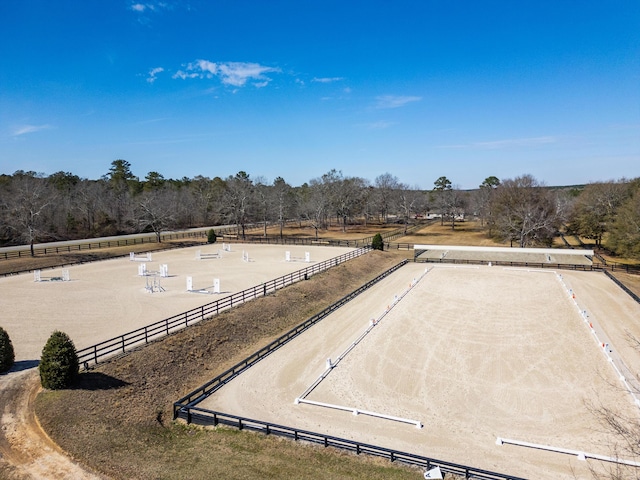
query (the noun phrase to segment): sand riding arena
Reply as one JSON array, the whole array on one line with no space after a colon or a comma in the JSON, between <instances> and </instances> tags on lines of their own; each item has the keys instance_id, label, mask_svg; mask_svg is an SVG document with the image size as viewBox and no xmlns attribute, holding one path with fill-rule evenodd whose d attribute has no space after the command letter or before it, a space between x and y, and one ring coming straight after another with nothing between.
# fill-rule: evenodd
<instances>
[{"instance_id":1,"label":"sand riding arena","mask_svg":"<svg viewBox=\"0 0 640 480\"><path fill-rule=\"evenodd\" d=\"M489 261L481 265L409 262L265 357L198 404L200 408L293 427L525 478L589 478L589 468L600 469L616 441L596 420L588 405L604 405L634 419L640 413L633 373L640 371L640 354L628 343L629 334L640 339L640 306L603 273L549 268L510 267ZM41 272L39 282L29 275L2 278L1 309L12 313L5 327L15 344L17 360L37 360L43 343L54 328L68 332L79 349L224 295L341 254L350 249L326 247L245 246L234 244L231 252L204 252L205 248L155 253L152 262L145 262L147 271L159 272L168 264L168 275L151 284L134 259L119 259L69 268L68 280L44 281L46 276L63 276L62 272ZM423 252L432 259L442 259L443 250ZM191 277L193 291L187 292L187 277Z\"/></svg>"}]
</instances>

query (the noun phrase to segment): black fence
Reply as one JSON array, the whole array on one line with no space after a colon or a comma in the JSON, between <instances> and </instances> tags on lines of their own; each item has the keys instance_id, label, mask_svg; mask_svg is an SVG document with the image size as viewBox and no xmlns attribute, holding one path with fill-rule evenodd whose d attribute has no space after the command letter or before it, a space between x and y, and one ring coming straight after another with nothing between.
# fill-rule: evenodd
<instances>
[{"instance_id":1,"label":"black fence","mask_svg":"<svg viewBox=\"0 0 640 480\"><path fill-rule=\"evenodd\" d=\"M387 458L392 462L398 462L428 469L438 466L442 472L470 478L486 480L525 480L521 478L493 472L381 447L313 432L205 409L196 406L241 373L302 333L345 304L407 263L409 260L404 260L347 295L325 309L294 328L197 389L191 392L174 403L173 408L174 420L180 418L187 422L205 426L216 426L222 424L234 427L276 435L296 440L301 440L336 448L352 452Z\"/></svg>"},{"instance_id":2,"label":"black fence","mask_svg":"<svg viewBox=\"0 0 640 480\"><path fill-rule=\"evenodd\" d=\"M502 266L532 268L546 268L583 271L626 272L625 273L640 275L640 267L630 265L615 263L604 263L588 265L558 263L510 261L498 260L492 260L491 264L495 266ZM419 255L425 250L419 250L415 252L415 261L421 263L435 263L458 264L483 265L487 265L488 260L461 259L419 258ZM401 246L406 244L397 244Z\"/></svg>"},{"instance_id":3,"label":"black fence","mask_svg":"<svg viewBox=\"0 0 640 480\"><path fill-rule=\"evenodd\" d=\"M404 265L408 263L408 260L404 260L340 299L284 334L272 342L200 387L191 392L174 403L174 417L177 416L177 411L184 407L188 407L200 402L220 388L229 381L268 355L293 339L348 302Z\"/></svg>"},{"instance_id":4,"label":"black fence","mask_svg":"<svg viewBox=\"0 0 640 480\"><path fill-rule=\"evenodd\" d=\"M637 302L640 303L640 297L632 291L619 280L611 273L610 272L605 270L604 273L621 288Z\"/></svg>"},{"instance_id":5,"label":"black fence","mask_svg":"<svg viewBox=\"0 0 640 480\"><path fill-rule=\"evenodd\" d=\"M422 468L427 470L438 466L443 473L455 475L465 478L470 478L482 480L525 480L524 478L485 470L400 451L332 436L261 421L194 407L184 407L177 412L178 417L190 423L206 426L228 425L242 430L244 429L288 438L340 449L358 454L363 454L385 458L392 462L397 462Z\"/></svg>"},{"instance_id":6,"label":"black fence","mask_svg":"<svg viewBox=\"0 0 640 480\"><path fill-rule=\"evenodd\" d=\"M206 318L260 296L264 296L286 286L301 280L305 280L310 276L357 257L369 251L370 248L364 247L344 254L291 273L214 301L135 330L86 348L78 350L78 358L81 366L86 369L104 359L125 353L133 349L178 331Z\"/></svg>"},{"instance_id":7,"label":"black fence","mask_svg":"<svg viewBox=\"0 0 640 480\"><path fill-rule=\"evenodd\" d=\"M524 267L529 268L547 268L582 271L601 271L603 267L592 265L570 264L534 262L530 262L496 261L492 261L489 262L494 266ZM487 265L489 261L485 260L459 259L422 258L416 257L415 261L419 263L435 263L458 264L481 265ZM423 251L418 251L415 253L422 252Z\"/></svg>"},{"instance_id":8,"label":"black fence","mask_svg":"<svg viewBox=\"0 0 640 480\"><path fill-rule=\"evenodd\" d=\"M147 235L106 240L97 239L94 241L88 240L81 243L71 243L63 245L46 246L37 248L34 248L34 255L37 256L75 252L133 245L153 243L157 243L157 237L153 232ZM207 237L206 231L189 231L165 233L161 234L161 241L166 241L182 239L203 238ZM32 256L29 246L24 246L18 250L0 252L0 260L5 260ZM216 227L215 229L217 235L223 235L228 232L235 231L235 228L228 227L220 229Z\"/></svg>"}]
</instances>

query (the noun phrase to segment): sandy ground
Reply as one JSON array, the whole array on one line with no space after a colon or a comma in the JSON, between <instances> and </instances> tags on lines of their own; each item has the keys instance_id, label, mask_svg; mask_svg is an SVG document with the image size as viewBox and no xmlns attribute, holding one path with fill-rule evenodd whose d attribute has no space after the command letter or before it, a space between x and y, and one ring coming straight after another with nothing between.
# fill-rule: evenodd
<instances>
[{"instance_id":1,"label":"sandy ground","mask_svg":"<svg viewBox=\"0 0 640 480\"><path fill-rule=\"evenodd\" d=\"M33 403L41 388L37 370L33 369L13 371L8 374L0 375L0 478L4 478L3 473L12 479L47 480L53 479L66 480L98 480L104 478L86 470L83 466L77 464L60 450L41 428L35 417Z\"/></svg>"},{"instance_id":2,"label":"sandy ground","mask_svg":"<svg viewBox=\"0 0 640 480\"><path fill-rule=\"evenodd\" d=\"M548 264L592 265L592 259L579 255L562 253L562 251L555 251L551 254L535 253L530 253L518 255L513 253L497 252L484 253L475 251L445 250L434 250L423 251L418 258L427 259L462 260L483 261L488 263L489 261L512 262L525 262L543 264Z\"/></svg>"},{"instance_id":3,"label":"sandy ground","mask_svg":"<svg viewBox=\"0 0 640 480\"><path fill-rule=\"evenodd\" d=\"M620 390L620 382L594 338L589 326L611 345L612 355L634 373L640 371L640 354L628 344L628 333L640 339L640 307L603 274L561 271L563 283L577 295L574 301L554 272L411 263L233 381L201 406L226 412L413 452L449 461L530 478L591 478L586 468L595 463L579 461L576 457L508 445L496 446L497 436L601 454L610 454L610 442L584 403L593 400L637 416L631 397ZM69 334L79 349L220 298L221 295L186 293L186 276L193 276L194 288L212 288L214 278L219 278L223 296L308 266L303 257L310 250L312 263L341 255L349 248L237 245L219 259L195 260L196 251L216 253L222 244L154 254L146 269L155 271L167 263L170 277L160 279L165 292L152 294L145 291L146 278L137 275L138 263L123 258L69 268L71 282L33 282L33 274L0 278L0 305L3 327L8 331L15 348L18 370L0 377L0 403L3 407L0 437L0 456L28 478L95 478L81 470L42 434L28 407L39 387L35 370L22 370L35 363L48 336L55 328ZM425 427L375 417L295 402L326 368L327 357L335 360L369 327L371 319L381 320L331 371L325 379L305 399L334 404L420 421ZM61 275L61 269L42 270L42 279ZM250 254L250 263L241 260L243 248ZM285 262L285 250L289 250L294 262Z\"/></svg>"},{"instance_id":4,"label":"sandy ground","mask_svg":"<svg viewBox=\"0 0 640 480\"><path fill-rule=\"evenodd\" d=\"M587 468L600 468L597 461L581 461L575 456L510 445L496 445L498 437L605 455L611 454L611 441L587 407L587 402L600 402L635 418L639 414L631 395L622 391L620 382L589 327L608 339L612 350L634 372L640 371L640 354L627 344L627 331L640 337L640 307L602 273L560 271L562 282L554 271L424 264L409 264L247 371L204 402L201 407L346 438L527 478L592 478ZM372 319L381 320L330 372L326 378L305 397L309 400L364 410L423 423L421 430L413 424L296 402L326 369L328 357L335 361L368 328Z\"/></svg>"},{"instance_id":5,"label":"sandy ground","mask_svg":"<svg viewBox=\"0 0 640 480\"><path fill-rule=\"evenodd\" d=\"M136 262L123 258L69 267L70 282L48 281L35 282L33 273L0 278L0 324L8 333L13 343L17 361L39 361L43 347L53 330L63 331L71 337L77 349L81 349L210 302L231 294L340 255L354 249L335 247L276 246L232 244L230 252L222 251L219 258L196 259L196 252L217 254L224 246L217 244L153 253L151 262ZM138 276L138 266L144 263L149 272L159 272L162 264L168 265L168 277L159 279L164 292L149 293L144 286L154 278ZM212 292L215 277L220 280L220 294L202 294L186 292L186 276L192 276L194 289L207 289ZM41 280L62 276L62 269L41 270ZM243 250L249 254L249 263L242 260ZM285 251L290 251L291 261L285 261ZM305 252L310 253L310 263L305 262Z\"/></svg>"}]
</instances>

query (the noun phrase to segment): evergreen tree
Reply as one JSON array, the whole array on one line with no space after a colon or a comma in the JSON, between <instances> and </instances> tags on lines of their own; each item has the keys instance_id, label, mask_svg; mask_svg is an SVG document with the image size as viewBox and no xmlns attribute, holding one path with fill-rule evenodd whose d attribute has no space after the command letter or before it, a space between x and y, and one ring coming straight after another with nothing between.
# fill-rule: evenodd
<instances>
[{"instance_id":1,"label":"evergreen tree","mask_svg":"<svg viewBox=\"0 0 640 480\"><path fill-rule=\"evenodd\" d=\"M7 332L0 326L0 373L8 371L13 365L15 360L15 356L13 346L9 336Z\"/></svg>"},{"instance_id":2,"label":"evergreen tree","mask_svg":"<svg viewBox=\"0 0 640 480\"><path fill-rule=\"evenodd\" d=\"M42 387L55 390L67 388L73 382L79 371L79 363L75 347L72 341L67 334L59 331L54 331L43 348L39 369Z\"/></svg>"},{"instance_id":3,"label":"evergreen tree","mask_svg":"<svg viewBox=\"0 0 640 480\"><path fill-rule=\"evenodd\" d=\"M380 233L378 233L373 237L371 247L375 250L384 250L384 243L382 237Z\"/></svg>"}]
</instances>

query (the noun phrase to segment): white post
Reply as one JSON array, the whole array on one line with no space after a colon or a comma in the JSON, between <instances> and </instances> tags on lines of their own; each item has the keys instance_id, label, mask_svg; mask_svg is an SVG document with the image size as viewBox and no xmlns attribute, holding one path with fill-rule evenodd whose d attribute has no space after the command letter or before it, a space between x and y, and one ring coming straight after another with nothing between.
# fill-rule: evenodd
<instances>
[{"instance_id":1,"label":"white post","mask_svg":"<svg viewBox=\"0 0 640 480\"><path fill-rule=\"evenodd\" d=\"M310 261L310 252L305 252L305 262L309 263Z\"/></svg>"},{"instance_id":2,"label":"white post","mask_svg":"<svg viewBox=\"0 0 640 480\"><path fill-rule=\"evenodd\" d=\"M62 272L62 277L63 281L70 281L69 269L63 269Z\"/></svg>"},{"instance_id":3,"label":"white post","mask_svg":"<svg viewBox=\"0 0 640 480\"><path fill-rule=\"evenodd\" d=\"M197 250L196 253L196 260L201 260L201 250Z\"/></svg>"},{"instance_id":4,"label":"white post","mask_svg":"<svg viewBox=\"0 0 640 480\"><path fill-rule=\"evenodd\" d=\"M134 252L130 252L130 261L134 261L135 259L135 254Z\"/></svg>"},{"instance_id":5,"label":"white post","mask_svg":"<svg viewBox=\"0 0 640 480\"><path fill-rule=\"evenodd\" d=\"M41 270L34 270L34 282L40 282L41 280Z\"/></svg>"},{"instance_id":6,"label":"white post","mask_svg":"<svg viewBox=\"0 0 640 480\"><path fill-rule=\"evenodd\" d=\"M214 278L213 283L214 293L220 293L220 280L216 278Z\"/></svg>"},{"instance_id":7,"label":"white post","mask_svg":"<svg viewBox=\"0 0 640 480\"><path fill-rule=\"evenodd\" d=\"M168 265L166 264L161 264L160 267L161 277L168 277Z\"/></svg>"},{"instance_id":8,"label":"white post","mask_svg":"<svg viewBox=\"0 0 640 480\"><path fill-rule=\"evenodd\" d=\"M193 283L192 278L193 277L189 276L187 277L186 278L186 283L187 291L192 291L193 289Z\"/></svg>"},{"instance_id":9,"label":"white post","mask_svg":"<svg viewBox=\"0 0 640 480\"><path fill-rule=\"evenodd\" d=\"M286 251L285 254L285 261L290 262L291 259L290 255L290 251Z\"/></svg>"}]
</instances>

